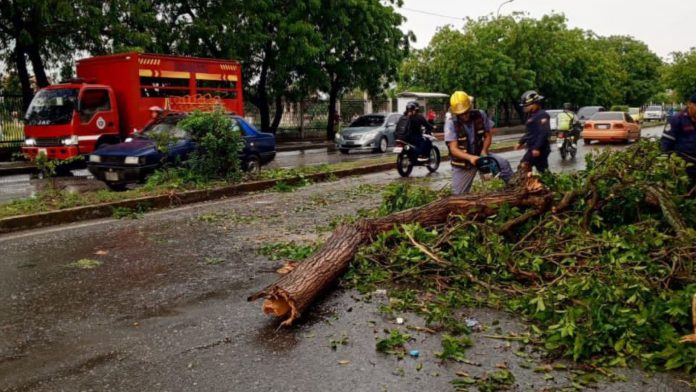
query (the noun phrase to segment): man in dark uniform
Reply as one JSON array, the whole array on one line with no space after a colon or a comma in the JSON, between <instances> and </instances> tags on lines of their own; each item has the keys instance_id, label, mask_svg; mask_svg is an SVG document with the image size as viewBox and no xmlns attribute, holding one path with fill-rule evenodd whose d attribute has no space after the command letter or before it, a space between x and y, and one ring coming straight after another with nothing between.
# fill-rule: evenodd
<instances>
[{"instance_id":1,"label":"man in dark uniform","mask_svg":"<svg viewBox=\"0 0 696 392\"><path fill-rule=\"evenodd\" d=\"M687 168L686 171L691 180L692 185L696 184L696 94L693 94L688 103L687 108L671 117L665 127L661 139L661 150L668 153L675 152L686 161L693 164Z\"/></svg>"},{"instance_id":2,"label":"man in dark uniform","mask_svg":"<svg viewBox=\"0 0 696 392\"><path fill-rule=\"evenodd\" d=\"M531 171L532 167L536 168L539 173L548 170L548 157L551 151L549 142L550 122L550 116L541 108L541 102L544 98L535 91L531 90L524 93L521 97L521 105L525 113L528 113L528 119L526 123L526 133L520 140L515 149L520 149L526 146L527 150L520 163L520 168Z\"/></svg>"}]
</instances>

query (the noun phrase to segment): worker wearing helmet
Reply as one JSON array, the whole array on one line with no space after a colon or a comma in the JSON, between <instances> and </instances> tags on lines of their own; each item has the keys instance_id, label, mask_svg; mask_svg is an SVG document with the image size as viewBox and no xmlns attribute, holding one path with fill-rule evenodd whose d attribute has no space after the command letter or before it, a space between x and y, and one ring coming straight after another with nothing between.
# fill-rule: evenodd
<instances>
[{"instance_id":1,"label":"worker wearing helmet","mask_svg":"<svg viewBox=\"0 0 696 392\"><path fill-rule=\"evenodd\" d=\"M495 159L500 167L500 177L507 182L513 174L512 170L508 161L501 156L488 152L492 142L491 130L493 123L484 112L472 108L472 97L462 91L456 91L450 98L450 109L451 115L445 124L445 141L450 152L452 169L452 193L457 195L469 192L477 172L477 163L480 157L489 156Z\"/></svg>"},{"instance_id":2,"label":"worker wearing helmet","mask_svg":"<svg viewBox=\"0 0 696 392\"><path fill-rule=\"evenodd\" d=\"M529 90L521 95L520 105L528 116L526 123L526 132L517 145L515 149L520 149L526 146L527 150L520 163L520 168L529 171L534 167L540 172L548 171L548 157L551 151L549 142L550 124L550 117L546 111L542 109L541 102L545 98L533 90Z\"/></svg>"}]
</instances>

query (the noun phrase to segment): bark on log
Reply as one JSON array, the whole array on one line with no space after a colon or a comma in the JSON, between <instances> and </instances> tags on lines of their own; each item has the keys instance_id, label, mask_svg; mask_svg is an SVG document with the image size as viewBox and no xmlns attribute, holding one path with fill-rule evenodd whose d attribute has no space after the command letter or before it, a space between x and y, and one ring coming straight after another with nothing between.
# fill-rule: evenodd
<instances>
[{"instance_id":1,"label":"bark on log","mask_svg":"<svg viewBox=\"0 0 696 392\"><path fill-rule=\"evenodd\" d=\"M285 317L282 326L289 326L300 317L302 312L339 277L343 274L360 246L366 243L377 234L389 230L398 225L417 222L426 227L445 222L450 215L487 216L495 214L500 206L505 204L518 207L531 207L538 212L547 210L552 200L552 194L546 190L536 177L527 177L518 188L509 191L484 194L472 194L460 196L453 196L435 201L424 206L407 210L380 218L362 220L354 224L340 226L317 253L297 266L292 272L279 278L275 283L248 297L248 301L264 298L263 312L279 317Z\"/></svg>"}]
</instances>

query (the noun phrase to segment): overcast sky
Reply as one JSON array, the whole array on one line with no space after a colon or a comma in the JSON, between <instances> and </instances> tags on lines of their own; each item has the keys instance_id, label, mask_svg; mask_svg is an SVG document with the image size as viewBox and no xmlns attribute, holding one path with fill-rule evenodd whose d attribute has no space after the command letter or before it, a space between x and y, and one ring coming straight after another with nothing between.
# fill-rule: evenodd
<instances>
[{"instance_id":1,"label":"overcast sky","mask_svg":"<svg viewBox=\"0 0 696 392\"><path fill-rule=\"evenodd\" d=\"M696 46L696 0L654 0L648 1L626 0L515 0L502 6L499 14L508 15L515 11L524 11L537 18L554 11L565 14L570 27L576 27L593 31L601 36L616 35L629 35L644 42L657 54L666 59L672 51L685 51ZM405 31L412 30L418 39L414 46L420 48L427 45L439 26L451 24L458 28L463 27L463 21L455 19L469 17L475 19L479 17L494 14L504 0L404 0L404 6L398 11L408 19L402 27ZM426 14L412 10L452 16L450 18Z\"/></svg>"}]
</instances>

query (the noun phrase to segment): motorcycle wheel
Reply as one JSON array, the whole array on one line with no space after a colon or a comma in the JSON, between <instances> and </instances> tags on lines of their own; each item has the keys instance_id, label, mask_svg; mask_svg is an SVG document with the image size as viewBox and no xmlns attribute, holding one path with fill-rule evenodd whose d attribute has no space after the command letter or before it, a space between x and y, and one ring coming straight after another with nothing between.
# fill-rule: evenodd
<instances>
[{"instance_id":1,"label":"motorcycle wheel","mask_svg":"<svg viewBox=\"0 0 696 392\"><path fill-rule=\"evenodd\" d=\"M570 155L573 160L576 156L577 150L577 148L575 148L571 147L569 153L570 151Z\"/></svg>"},{"instance_id":2,"label":"motorcycle wheel","mask_svg":"<svg viewBox=\"0 0 696 392\"><path fill-rule=\"evenodd\" d=\"M438 148L434 146L432 146L430 153L429 160L426 166L429 172L432 173L436 171L439 167L441 158L440 157L440 153Z\"/></svg>"},{"instance_id":3,"label":"motorcycle wheel","mask_svg":"<svg viewBox=\"0 0 696 392\"><path fill-rule=\"evenodd\" d=\"M399 174L403 177L408 177L413 169L413 165L411 161L408 156L406 149L397 156L396 167Z\"/></svg>"},{"instance_id":4,"label":"motorcycle wheel","mask_svg":"<svg viewBox=\"0 0 696 392\"><path fill-rule=\"evenodd\" d=\"M564 144L559 150L562 160L565 160L567 158L568 152L565 145Z\"/></svg>"}]
</instances>

